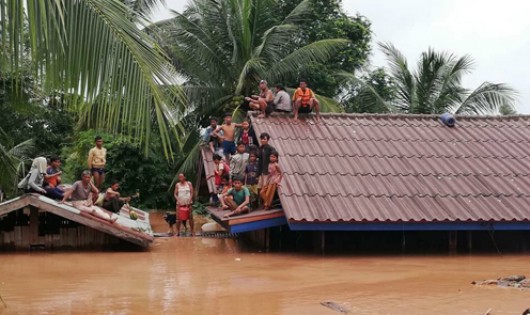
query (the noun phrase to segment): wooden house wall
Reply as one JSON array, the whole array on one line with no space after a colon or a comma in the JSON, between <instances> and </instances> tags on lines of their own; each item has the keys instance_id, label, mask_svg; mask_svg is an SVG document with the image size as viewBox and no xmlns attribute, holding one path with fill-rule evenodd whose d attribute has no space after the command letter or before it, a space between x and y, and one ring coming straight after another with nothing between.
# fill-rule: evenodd
<instances>
[{"instance_id":1,"label":"wooden house wall","mask_svg":"<svg viewBox=\"0 0 530 315\"><path fill-rule=\"evenodd\" d=\"M119 238L104 233L48 212L32 207L26 207L26 208L11 212L0 218L0 250L26 250L34 248L57 249L78 249L82 248L89 249L103 248L123 243Z\"/></svg>"}]
</instances>

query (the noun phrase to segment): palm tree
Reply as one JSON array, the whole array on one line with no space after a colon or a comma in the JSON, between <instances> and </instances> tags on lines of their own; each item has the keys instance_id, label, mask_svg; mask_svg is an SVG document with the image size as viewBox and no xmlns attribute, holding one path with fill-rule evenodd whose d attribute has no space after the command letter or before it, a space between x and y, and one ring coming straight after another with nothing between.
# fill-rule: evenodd
<instances>
[{"instance_id":1,"label":"palm tree","mask_svg":"<svg viewBox=\"0 0 530 315\"><path fill-rule=\"evenodd\" d=\"M24 161L30 160L29 154L33 149L34 145L34 141L30 139L17 144L12 143L9 136L5 132L4 130L0 128L0 175L0 191L7 192L11 192L14 190L18 173L24 166Z\"/></svg>"},{"instance_id":2,"label":"palm tree","mask_svg":"<svg viewBox=\"0 0 530 315\"><path fill-rule=\"evenodd\" d=\"M147 24L142 13L137 14L129 8L136 6L147 12L148 7L159 2L154 0L130 1L108 0L66 0L46 1L0 0L0 73L14 73L15 78L26 60L30 60L35 83L41 87L45 95L60 93L67 95L66 103L74 110L78 111L86 126L124 135L147 145L154 129L160 134L166 155L170 149L170 134L175 131L171 112L175 106L182 106L185 101L184 95L174 83L175 71L158 45L139 27Z\"/></svg>"},{"instance_id":3,"label":"palm tree","mask_svg":"<svg viewBox=\"0 0 530 315\"><path fill-rule=\"evenodd\" d=\"M242 117L239 108L243 95L250 95L261 78L271 83L283 82L296 79L300 68L313 62L324 62L341 48L348 44L348 40L340 39L321 40L295 50L295 36L299 29L296 25L301 25L310 12L308 1L302 1L283 21L276 18L277 0L193 0L183 13L174 12L175 17L158 23L151 28L171 58L179 73L189 102L188 115L190 117L188 130L194 130L195 135L187 135L187 142L192 149L185 165L188 170L194 168L198 154L196 128L208 116L218 116L224 112L230 111L237 117ZM340 110L336 103L328 99L320 98L324 110Z\"/></svg>"},{"instance_id":4,"label":"palm tree","mask_svg":"<svg viewBox=\"0 0 530 315\"><path fill-rule=\"evenodd\" d=\"M452 54L437 52L431 49L421 55L416 70L411 71L404 55L390 43L380 43L379 46L389 61L389 73L395 88L396 94L395 98L390 105L398 111L409 113L428 114L437 114L445 112L451 112L457 114L470 114L474 115L489 114L498 114L501 108L513 110L517 92L506 84L485 82L473 91L467 89L462 86L462 79L463 75L471 72L473 61L470 56L464 56L459 58Z\"/></svg>"}]
</instances>

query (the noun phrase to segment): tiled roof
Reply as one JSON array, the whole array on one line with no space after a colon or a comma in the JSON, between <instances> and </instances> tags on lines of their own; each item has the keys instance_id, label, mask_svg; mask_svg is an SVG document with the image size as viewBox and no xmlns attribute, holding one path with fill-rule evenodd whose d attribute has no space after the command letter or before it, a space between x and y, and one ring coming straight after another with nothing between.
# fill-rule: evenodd
<instances>
[{"instance_id":1,"label":"tiled roof","mask_svg":"<svg viewBox=\"0 0 530 315\"><path fill-rule=\"evenodd\" d=\"M303 118L297 123L287 116L274 116L263 119L251 116L252 123L257 135L267 131L271 136L271 144L278 150L284 177L279 193L283 208L289 221L327 222L412 222L433 221L444 222L467 221L530 221L530 116L498 117L457 117L456 127L450 128L440 122L437 116L427 115L370 115L324 114L320 122L315 122L313 117Z\"/></svg>"}]
</instances>

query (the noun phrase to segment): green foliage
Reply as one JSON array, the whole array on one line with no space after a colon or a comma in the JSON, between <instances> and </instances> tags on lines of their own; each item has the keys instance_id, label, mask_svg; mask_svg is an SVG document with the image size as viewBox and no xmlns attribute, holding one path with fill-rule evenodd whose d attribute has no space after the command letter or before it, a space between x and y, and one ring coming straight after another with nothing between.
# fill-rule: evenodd
<instances>
[{"instance_id":1,"label":"green foliage","mask_svg":"<svg viewBox=\"0 0 530 315\"><path fill-rule=\"evenodd\" d=\"M458 57L444 52L437 52L432 49L422 53L416 69L410 70L407 60L401 52L390 43L385 43L379 45L387 57L389 64L389 73L396 90L396 95L391 104L399 111L407 113L428 114L439 114L445 112L450 112L458 114L499 114L500 108L513 109L518 93L506 84L485 82L474 90L468 90L462 86L462 76L472 71L473 59L469 56Z\"/></svg>"},{"instance_id":2,"label":"green foliage","mask_svg":"<svg viewBox=\"0 0 530 315\"><path fill-rule=\"evenodd\" d=\"M396 90L392 78L387 74L383 68L378 68L364 75L360 79L354 80L348 88L348 93L342 98L342 102L345 112L350 113L385 113L391 110L388 105L396 96Z\"/></svg>"},{"instance_id":3,"label":"green foliage","mask_svg":"<svg viewBox=\"0 0 530 315\"><path fill-rule=\"evenodd\" d=\"M131 7L118 0L84 0L28 1L0 0L0 73L14 72L13 78L18 78L25 74L29 60L29 68L34 79L45 95L56 93L66 93L64 102L69 108L79 113L79 118L88 126L126 135L135 141L148 144L154 132L158 133L164 153L171 150L170 134L176 134L176 129L169 112L176 108L182 108L186 100L179 87L174 84L175 73L159 47L139 26L145 25L144 15L133 12L130 7L147 11L157 0L126 1Z\"/></svg>"},{"instance_id":4,"label":"green foliage","mask_svg":"<svg viewBox=\"0 0 530 315\"><path fill-rule=\"evenodd\" d=\"M196 167L198 155L198 137L192 134L197 132L197 126L205 125L209 116L220 117L223 112L232 111L235 117L243 117L239 112L239 103L233 101L241 96L255 94L260 79L267 79L271 85L277 82L286 82L298 79L300 69L308 64L324 63L349 44L347 39L327 39L315 41L302 45L296 39L300 31L299 27L308 22L309 2L305 0L290 10L283 17L278 15L278 0L229 0L223 1L195 0L190 2L183 14L175 13L175 17L152 26L150 30L170 57L184 80L183 86L187 94L190 107L181 121L185 131L181 138L188 143L186 153L193 155L185 160L183 170L191 174Z\"/></svg>"},{"instance_id":5,"label":"green foliage","mask_svg":"<svg viewBox=\"0 0 530 315\"><path fill-rule=\"evenodd\" d=\"M171 163L160 153L162 149L160 142L152 141L147 156L139 145L118 137L114 137L109 134L89 130L78 134L75 145L65 150L63 154L66 158L64 167L65 171L64 177L66 181L72 182L78 179L82 171L87 168L88 151L94 146L94 139L96 135L102 136L105 141L104 146L107 150L107 171L104 185L106 189L113 178L120 181L122 195L128 196L140 191L140 199L132 201L142 208L153 209L164 209L173 206L172 196L169 192L170 184L173 178L175 166Z\"/></svg>"},{"instance_id":6,"label":"green foliage","mask_svg":"<svg viewBox=\"0 0 530 315\"><path fill-rule=\"evenodd\" d=\"M351 73L361 68L367 61L371 48L370 42L372 37L370 21L361 15L349 16L342 9L340 0L309 0L309 9L307 20L299 24L301 30L293 39L300 47L321 40L339 38L349 39L349 43L338 51L334 56L325 62L321 63L316 62L307 64L299 69L297 78L289 82L290 87L297 85L296 79L303 78L309 81L315 92L330 97L334 97L342 91L343 83L335 74L340 71L345 71ZM279 0L279 12L284 16L303 1L300 0Z\"/></svg>"},{"instance_id":7,"label":"green foliage","mask_svg":"<svg viewBox=\"0 0 530 315\"><path fill-rule=\"evenodd\" d=\"M205 204L198 202L194 202L194 203L192 206L192 213L195 215L204 216L208 216L209 214L208 212Z\"/></svg>"}]
</instances>

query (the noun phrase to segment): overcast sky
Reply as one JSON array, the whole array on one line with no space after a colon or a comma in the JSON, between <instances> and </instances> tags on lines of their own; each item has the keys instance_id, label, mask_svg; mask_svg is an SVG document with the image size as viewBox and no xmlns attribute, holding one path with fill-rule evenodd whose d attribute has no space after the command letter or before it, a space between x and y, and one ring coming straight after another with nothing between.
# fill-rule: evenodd
<instances>
[{"instance_id":1,"label":"overcast sky","mask_svg":"<svg viewBox=\"0 0 530 315\"><path fill-rule=\"evenodd\" d=\"M484 81L508 83L522 94L516 106L519 113L530 114L530 17L530 1L516 0L445 0L441 1L407 0L396 1L380 0L343 0L343 6L347 13L352 15L358 13L365 16L371 21L374 34L374 47L377 42L391 42L405 54L411 64L415 65L419 55L429 47L461 55L470 54L476 62L473 73L466 76L464 81L465 87L474 89ZM172 17L170 10L180 11L186 6L187 0L166 0L166 8L160 8L153 15L154 21ZM380 52L374 49L372 53L371 62L373 66L385 66L386 62Z\"/></svg>"}]
</instances>

